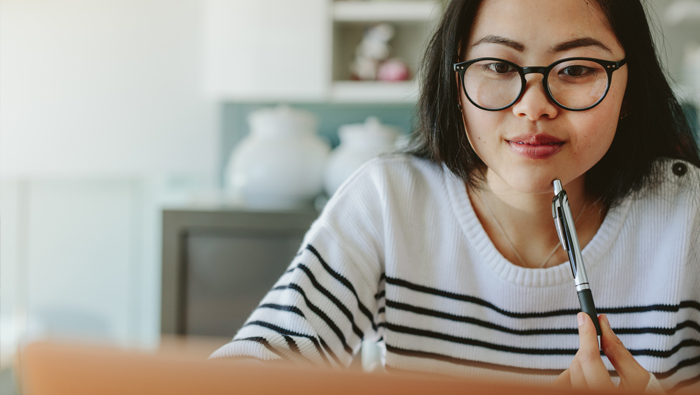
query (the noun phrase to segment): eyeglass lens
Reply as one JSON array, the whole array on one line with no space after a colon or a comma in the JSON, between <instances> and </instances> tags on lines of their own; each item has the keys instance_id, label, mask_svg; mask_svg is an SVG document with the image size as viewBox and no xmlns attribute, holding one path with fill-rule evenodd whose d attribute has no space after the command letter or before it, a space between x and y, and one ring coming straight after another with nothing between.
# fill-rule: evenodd
<instances>
[{"instance_id":1,"label":"eyeglass lens","mask_svg":"<svg viewBox=\"0 0 700 395\"><path fill-rule=\"evenodd\" d=\"M551 96L562 106L573 109L583 109L593 105L605 95L608 83L608 76L603 66L595 62L583 60L572 60L557 64L549 73L547 82ZM492 60L483 60L472 64L465 70L463 79L464 89L471 100L483 108L496 109L506 107L517 99L522 89L522 81L519 73L511 64Z\"/></svg>"}]
</instances>

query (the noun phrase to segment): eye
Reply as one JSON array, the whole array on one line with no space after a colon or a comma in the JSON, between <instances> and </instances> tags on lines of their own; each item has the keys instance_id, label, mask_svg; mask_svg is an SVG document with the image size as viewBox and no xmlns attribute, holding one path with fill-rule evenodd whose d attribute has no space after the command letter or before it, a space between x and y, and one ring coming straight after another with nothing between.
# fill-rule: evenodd
<instances>
[{"instance_id":1,"label":"eye","mask_svg":"<svg viewBox=\"0 0 700 395\"><path fill-rule=\"evenodd\" d=\"M589 68L585 66L577 65L574 65L563 68L560 72L562 74L572 77L580 77L590 73L592 69Z\"/></svg>"},{"instance_id":2,"label":"eye","mask_svg":"<svg viewBox=\"0 0 700 395\"><path fill-rule=\"evenodd\" d=\"M512 65L502 62L493 62L495 63L490 63L486 65L485 65L488 70L494 72L498 74L503 74L515 71L515 70Z\"/></svg>"}]
</instances>

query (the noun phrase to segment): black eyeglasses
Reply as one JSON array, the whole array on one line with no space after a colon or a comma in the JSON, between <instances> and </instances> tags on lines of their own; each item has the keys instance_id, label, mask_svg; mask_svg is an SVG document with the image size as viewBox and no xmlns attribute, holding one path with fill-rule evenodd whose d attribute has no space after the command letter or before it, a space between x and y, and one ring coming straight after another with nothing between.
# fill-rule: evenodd
<instances>
[{"instance_id":1,"label":"black eyeglasses","mask_svg":"<svg viewBox=\"0 0 700 395\"><path fill-rule=\"evenodd\" d=\"M459 73L460 79L468 100L478 108L489 111L499 111L508 108L517 102L524 93L526 85L525 74L538 73L543 75L542 83L547 97L561 108L572 111L582 111L590 109L599 104L606 96L610 87L613 72L626 64L626 59L617 62L583 57L573 57L559 60L546 67L521 67L512 62L497 58L480 58L454 64L452 68Z\"/></svg>"}]
</instances>

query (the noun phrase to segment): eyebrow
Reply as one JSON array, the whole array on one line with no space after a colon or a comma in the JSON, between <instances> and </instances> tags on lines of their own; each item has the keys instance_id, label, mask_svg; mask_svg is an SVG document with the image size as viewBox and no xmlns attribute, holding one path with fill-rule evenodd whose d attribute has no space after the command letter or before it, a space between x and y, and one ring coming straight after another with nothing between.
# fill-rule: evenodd
<instances>
[{"instance_id":1,"label":"eyebrow","mask_svg":"<svg viewBox=\"0 0 700 395\"><path fill-rule=\"evenodd\" d=\"M600 41L590 37L584 37L561 43L550 48L550 51L554 53L561 52L576 48L593 46L604 50L612 54L612 51ZM493 35L486 35L471 46L474 47L478 45L487 43L490 44L500 44L514 49L521 52L525 49L525 45L516 41L504 37Z\"/></svg>"},{"instance_id":2,"label":"eyebrow","mask_svg":"<svg viewBox=\"0 0 700 395\"><path fill-rule=\"evenodd\" d=\"M592 46L597 47L606 51L612 54L611 50L601 42L595 39L589 37L581 38L561 43L551 48L551 52L561 52L575 48Z\"/></svg>"},{"instance_id":3,"label":"eyebrow","mask_svg":"<svg viewBox=\"0 0 700 395\"><path fill-rule=\"evenodd\" d=\"M504 37L493 35L487 35L476 42L471 46L474 47L481 44L498 44L507 46L512 48L520 52L521 52L525 49L524 45L518 42L508 39Z\"/></svg>"}]
</instances>

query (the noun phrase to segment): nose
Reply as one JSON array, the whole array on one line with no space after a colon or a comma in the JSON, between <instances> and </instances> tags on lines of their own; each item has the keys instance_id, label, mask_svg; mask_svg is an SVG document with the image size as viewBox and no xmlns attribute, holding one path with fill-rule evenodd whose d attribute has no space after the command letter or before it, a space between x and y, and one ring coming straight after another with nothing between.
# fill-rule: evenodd
<instances>
[{"instance_id":1,"label":"nose","mask_svg":"<svg viewBox=\"0 0 700 395\"><path fill-rule=\"evenodd\" d=\"M526 76L526 83L525 90L520 100L513 105L512 110L515 115L520 118L526 118L531 121L538 121L546 118L551 119L558 115L559 107L550 101L544 90L543 80L544 76L540 74L531 74Z\"/></svg>"}]
</instances>

